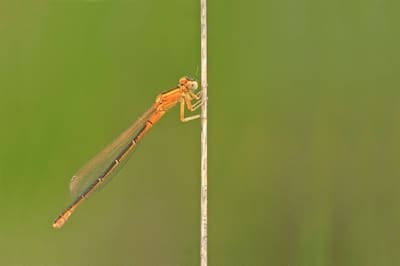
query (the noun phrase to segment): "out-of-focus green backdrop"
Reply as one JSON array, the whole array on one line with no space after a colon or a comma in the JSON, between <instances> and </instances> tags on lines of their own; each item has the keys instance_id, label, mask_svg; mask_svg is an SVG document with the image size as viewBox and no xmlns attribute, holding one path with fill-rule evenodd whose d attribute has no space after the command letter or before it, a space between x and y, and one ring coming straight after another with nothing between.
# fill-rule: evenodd
<instances>
[{"instance_id":1,"label":"out-of-focus green backdrop","mask_svg":"<svg viewBox=\"0 0 400 266\"><path fill-rule=\"evenodd\" d=\"M399 4L394 1L354 1L285 0L281 1L208 1L209 59L209 265L400 265L400 79ZM200 63L199 1L142 1L49 0L45 1L0 1L0 265L199 265L200 121L183 124L178 120L178 107L168 113L145 138L125 167L112 182L82 205L60 231L51 227L52 220L71 202L68 190L69 179L87 160L107 144L150 106L157 94L176 85L182 75L196 76Z\"/></svg>"}]
</instances>

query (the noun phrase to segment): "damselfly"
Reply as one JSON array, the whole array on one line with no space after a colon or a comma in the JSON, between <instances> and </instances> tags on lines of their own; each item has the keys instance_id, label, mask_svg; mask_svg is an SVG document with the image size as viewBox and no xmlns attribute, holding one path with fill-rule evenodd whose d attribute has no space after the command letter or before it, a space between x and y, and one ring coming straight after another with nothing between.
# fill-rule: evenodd
<instances>
[{"instance_id":1,"label":"damselfly","mask_svg":"<svg viewBox=\"0 0 400 266\"><path fill-rule=\"evenodd\" d=\"M165 113L179 102L180 104L180 120L184 122L199 118L201 115L195 115L188 117L184 116L185 107L191 111L196 110L201 104L201 92L197 92L198 82L187 77L182 77L177 87L169 90L158 95L153 105L134 123L110 144L106 147L76 173L72 178L70 182L70 190L77 198L57 217L53 223L53 228L61 228L78 206L89 196L106 182L120 165L126 160L129 154L133 151L140 140Z\"/></svg>"}]
</instances>

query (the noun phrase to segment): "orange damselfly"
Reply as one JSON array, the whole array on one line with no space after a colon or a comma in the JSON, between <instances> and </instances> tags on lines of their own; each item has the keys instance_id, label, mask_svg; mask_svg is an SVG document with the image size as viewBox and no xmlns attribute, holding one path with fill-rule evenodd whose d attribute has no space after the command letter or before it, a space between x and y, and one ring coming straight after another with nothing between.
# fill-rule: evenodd
<instances>
[{"instance_id":1,"label":"orange damselfly","mask_svg":"<svg viewBox=\"0 0 400 266\"><path fill-rule=\"evenodd\" d=\"M72 178L70 182L70 190L77 198L57 217L53 223L53 228L61 228L78 206L89 196L100 187L116 172L115 170L126 160L128 156L135 148L137 144L159 119L171 108L180 102L180 120L184 122L199 118L201 115L195 115L188 117L184 116L185 107L191 111L196 110L201 104L201 92L196 92L198 85L196 81L186 77L182 77L179 81L178 86L158 95L153 105L133 124L78 171Z\"/></svg>"}]
</instances>

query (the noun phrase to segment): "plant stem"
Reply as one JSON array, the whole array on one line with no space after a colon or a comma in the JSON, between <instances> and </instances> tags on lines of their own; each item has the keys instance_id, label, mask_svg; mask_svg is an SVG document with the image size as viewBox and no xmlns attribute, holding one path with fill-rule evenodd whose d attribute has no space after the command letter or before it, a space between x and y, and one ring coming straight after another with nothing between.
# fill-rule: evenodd
<instances>
[{"instance_id":1,"label":"plant stem","mask_svg":"<svg viewBox=\"0 0 400 266\"><path fill-rule=\"evenodd\" d=\"M207 266L207 250L208 236L207 227L208 223L207 212L207 98L207 85L208 87L207 78L207 37L206 4L206 0L201 0L201 78L202 98L203 100L201 112L201 252L200 256L201 260L201 266Z\"/></svg>"}]
</instances>

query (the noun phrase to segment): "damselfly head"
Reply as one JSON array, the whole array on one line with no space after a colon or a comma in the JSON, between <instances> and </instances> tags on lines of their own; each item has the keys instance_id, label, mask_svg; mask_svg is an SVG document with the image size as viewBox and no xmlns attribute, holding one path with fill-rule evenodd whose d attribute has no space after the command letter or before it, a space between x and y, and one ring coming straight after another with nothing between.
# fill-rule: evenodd
<instances>
[{"instance_id":1,"label":"damselfly head","mask_svg":"<svg viewBox=\"0 0 400 266\"><path fill-rule=\"evenodd\" d=\"M198 84L196 80L195 82L195 80L185 76L185 77L180 78L179 83L181 86L185 86L187 88L191 91L195 91L198 87Z\"/></svg>"}]
</instances>

